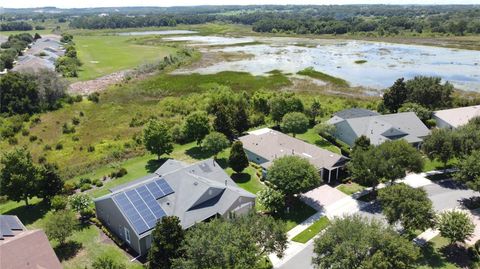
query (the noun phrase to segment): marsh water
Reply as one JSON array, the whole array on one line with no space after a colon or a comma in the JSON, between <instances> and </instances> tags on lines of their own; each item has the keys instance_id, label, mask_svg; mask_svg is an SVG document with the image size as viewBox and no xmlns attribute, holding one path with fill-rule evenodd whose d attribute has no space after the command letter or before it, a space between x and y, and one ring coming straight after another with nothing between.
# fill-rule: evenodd
<instances>
[{"instance_id":1,"label":"marsh water","mask_svg":"<svg viewBox=\"0 0 480 269\"><path fill-rule=\"evenodd\" d=\"M225 71L242 71L249 72L255 75L261 75L275 69L292 74L311 66L318 71L347 80L353 86L361 86L374 89L383 89L392 85L395 80L401 77L408 79L421 75L441 77L445 81L449 81L460 89L480 92L480 51L452 49L448 48L425 46L363 41L342 40L280 38L268 38L246 37L237 38L205 36L182 36L163 38L172 41L186 41L196 45L204 45L202 49L216 52L241 53L254 56L232 61L223 61L199 68L178 70L182 73L195 73L210 74ZM247 44L255 41L261 44ZM211 48L207 45L216 45ZM222 47L218 45L229 45Z\"/></svg>"},{"instance_id":2,"label":"marsh water","mask_svg":"<svg viewBox=\"0 0 480 269\"><path fill-rule=\"evenodd\" d=\"M194 34L198 33L196 31L182 30L163 30L161 31L148 31L128 32L124 32L118 33L118 35L125 36L135 36L154 35L175 35L190 34Z\"/></svg>"}]
</instances>

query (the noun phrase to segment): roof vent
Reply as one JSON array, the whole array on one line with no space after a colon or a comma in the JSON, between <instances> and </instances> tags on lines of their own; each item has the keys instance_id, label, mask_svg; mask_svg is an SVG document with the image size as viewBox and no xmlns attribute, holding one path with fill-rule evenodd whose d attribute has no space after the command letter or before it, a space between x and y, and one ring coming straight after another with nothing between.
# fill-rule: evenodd
<instances>
[{"instance_id":1,"label":"roof vent","mask_svg":"<svg viewBox=\"0 0 480 269\"><path fill-rule=\"evenodd\" d=\"M198 182L195 181L194 184L196 187L198 184Z\"/></svg>"}]
</instances>

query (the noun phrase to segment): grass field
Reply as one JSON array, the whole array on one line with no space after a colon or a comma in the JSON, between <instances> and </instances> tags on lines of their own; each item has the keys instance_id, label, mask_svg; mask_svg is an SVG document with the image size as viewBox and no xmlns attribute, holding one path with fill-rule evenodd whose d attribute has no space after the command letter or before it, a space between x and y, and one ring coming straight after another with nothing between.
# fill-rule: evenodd
<instances>
[{"instance_id":1,"label":"grass field","mask_svg":"<svg viewBox=\"0 0 480 269\"><path fill-rule=\"evenodd\" d=\"M305 133L301 134L297 134L296 137L297 138L309 143L312 144L319 146L319 147L330 151L338 154L342 154L341 153L340 149L319 135L317 134L313 128L309 128Z\"/></svg>"},{"instance_id":2,"label":"grass field","mask_svg":"<svg viewBox=\"0 0 480 269\"><path fill-rule=\"evenodd\" d=\"M435 268L446 269L469 268L478 268L478 265L474 265L466 253L461 251L457 253L450 252L447 246L449 242L446 238L442 237L439 235L427 243L422 249L422 257L420 261L420 266L416 267L419 269L426 269Z\"/></svg>"},{"instance_id":3,"label":"grass field","mask_svg":"<svg viewBox=\"0 0 480 269\"><path fill-rule=\"evenodd\" d=\"M323 216L318 220L311 225L306 229L294 237L293 236L292 241L298 242L301 243L306 243L320 232L326 228L330 223L329 219L327 217Z\"/></svg>"},{"instance_id":4,"label":"grass field","mask_svg":"<svg viewBox=\"0 0 480 269\"><path fill-rule=\"evenodd\" d=\"M130 69L145 63L152 63L176 52L175 48L164 46L153 46L139 45L129 41L132 37L111 35L108 36L96 35L87 36L77 35L74 39L78 53L78 57L83 64L79 73L79 80L88 80L109 74L118 71L126 69Z\"/></svg>"},{"instance_id":5,"label":"grass field","mask_svg":"<svg viewBox=\"0 0 480 269\"><path fill-rule=\"evenodd\" d=\"M307 68L298 72L297 73L297 74L307 76L312 78L321 80L327 83L328 83L341 87L349 87L349 83L346 80L326 74L322 72L314 70L313 68Z\"/></svg>"}]
</instances>

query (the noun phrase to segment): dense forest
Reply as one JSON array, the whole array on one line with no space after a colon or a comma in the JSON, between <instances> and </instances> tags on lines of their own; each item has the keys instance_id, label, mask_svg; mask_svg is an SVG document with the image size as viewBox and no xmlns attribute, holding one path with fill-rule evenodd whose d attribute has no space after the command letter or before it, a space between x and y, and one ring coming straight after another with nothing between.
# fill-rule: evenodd
<instances>
[{"instance_id":1,"label":"dense forest","mask_svg":"<svg viewBox=\"0 0 480 269\"><path fill-rule=\"evenodd\" d=\"M75 28L96 29L110 29L132 27L163 26L175 26L179 24L199 24L217 21L228 23L251 25L254 31L259 32L307 34L319 34L374 33L378 35L394 35L404 33L431 33L459 35L480 33L480 5L459 5L427 6L392 5L298 6L286 5L282 6L271 5L269 6L208 6L186 7L137 7L74 9L40 8L41 12L27 12L22 9L6 9L4 14L0 18L6 21L0 28L0 30L14 29L19 30L28 24L19 25L16 21L21 20L42 21L53 18L62 22L70 21L70 26ZM105 12L108 16L97 16Z\"/></svg>"},{"instance_id":2,"label":"dense forest","mask_svg":"<svg viewBox=\"0 0 480 269\"><path fill-rule=\"evenodd\" d=\"M290 9L272 10L273 7L258 8L254 10L233 13L212 9L211 12L192 14L186 8L184 13L155 14L143 16L127 16L123 15L103 16L83 16L72 20L70 25L75 28L99 29L108 28L142 27L149 26L174 26L178 24L198 24L219 21L230 23L238 23L252 26L253 30L257 32L279 32L301 34L340 34L364 32L374 32L380 35L394 35L406 32L420 33L427 32L446 34L463 35L467 33L476 34L480 33L480 7L473 7L467 10L454 6L446 6L433 11L423 7L398 7L394 9L390 6L337 6L317 7L312 6L303 8L294 7ZM404 9L403 15L394 15L398 8Z\"/></svg>"}]
</instances>

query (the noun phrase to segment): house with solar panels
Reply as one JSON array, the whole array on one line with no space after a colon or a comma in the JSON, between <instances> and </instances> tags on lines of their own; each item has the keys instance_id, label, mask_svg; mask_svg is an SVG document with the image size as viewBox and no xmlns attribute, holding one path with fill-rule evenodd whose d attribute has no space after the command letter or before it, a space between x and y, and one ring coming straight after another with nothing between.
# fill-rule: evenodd
<instances>
[{"instance_id":1,"label":"house with solar panels","mask_svg":"<svg viewBox=\"0 0 480 269\"><path fill-rule=\"evenodd\" d=\"M228 217L247 213L255 206L255 195L248 192L238 186L212 158L193 164L188 164L174 160L168 160L152 174L123 185L110 189L111 193L95 200L96 213L99 220L140 255L146 254L151 244L151 233L158 221L165 216L177 216L180 220L182 227L187 229L196 223L217 217Z\"/></svg>"}]
</instances>

